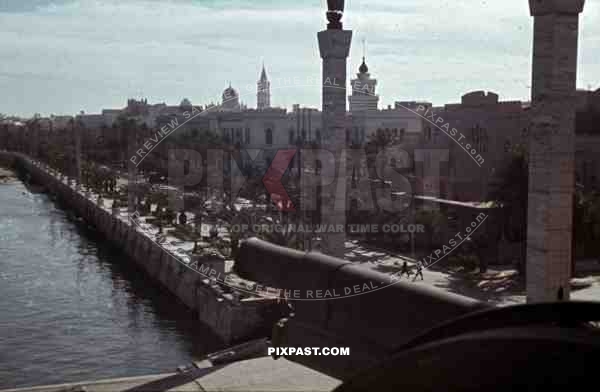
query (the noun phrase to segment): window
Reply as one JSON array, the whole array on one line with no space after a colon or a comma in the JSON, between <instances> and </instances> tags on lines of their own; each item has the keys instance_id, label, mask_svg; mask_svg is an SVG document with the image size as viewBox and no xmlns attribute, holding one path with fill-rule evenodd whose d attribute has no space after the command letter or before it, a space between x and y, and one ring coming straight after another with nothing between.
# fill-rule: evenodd
<instances>
[{"instance_id":1,"label":"window","mask_svg":"<svg viewBox=\"0 0 600 392\"><path fill-rule=\"evenodd\" d=\"M488 143L489 139L488 137L487 130L485 129L483 129L483 147L482 151L485 152L489 151L488 150Z\"/></svg>"},{"instance_id":2,"label":"window","mask_svg":"<svg viewBox=\"0 0 600 392\"><path fill-rule=\"evenodd\" d=\"M242 142L242 132L241 128L237 128L236 131L236 142Z\"/></svg>"},{"instance_id":3,"label":"window","mask_svg":"<svg viewBox=\"0 0 600 392\"><path fill-rule=\"evenodd\" d=\"M270 145L274 144L273 143L273 133L271 129L269 128L267 128L265 132L265 144Z\"/></svg>"},{"instance_id":4,"label":"window","mask_svg":"<svg viewBox=\"0 0 600 392\"><path fill-rule=\"evenodd\" d=\"M472 140L476 147L480 152L487 152L487 146L488 138L486 129L483 128L477 125L471 129L471 134Z\"/></svg>"},{"instance_id":5,"label":"window","mask_svg":"<svg viewBox=\"0 0 600 392\"><path fill-rule=\"evenodd\" d=\"M294 144L295 140L295 133L293 129L290 129L289 132L289 144Z\"/></svg>"},{"instance_id":6,"label":"window","mask_svg":"<svg viewBox=\"0 0 600 392\"><path fill-rule=\"evenodd\" d=\"M250 144L250 128L246 128L245 131L245 144Z\"/></svg>"},{"instance_id":7,"label":"window","mask_svg":"<svg viewBox=\"0 0 600 392\"><path fill-rule=\"evenodd\" d=\"M231 142L230 134L229 136L229 130L228 128L224 128L223 131L223 138L226 144Z\"/></svg>"},{"instance_id":8,"label":"window","mask_svg":"<svg viewBox=\"0 0 600 392\"><path fill-rule=\"evenodd\" d=\"M321 133L320 129L316 129L315 136L316 137L316 141L317 143L321 143Z\"/></svg>"}]
</instances>

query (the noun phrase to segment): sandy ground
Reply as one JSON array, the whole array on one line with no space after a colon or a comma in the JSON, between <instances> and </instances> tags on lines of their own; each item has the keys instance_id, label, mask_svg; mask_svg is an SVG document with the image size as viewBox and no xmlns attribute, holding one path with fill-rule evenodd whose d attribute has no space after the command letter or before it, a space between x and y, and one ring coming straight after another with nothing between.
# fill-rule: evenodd
<instances>
[{"instance_id":1,"label":"sandy ground","mask_svg":"<svg viewBox=\"0 0 600 392\"><path fill-rule=\"evenodd\" d=\"M490 303L499 306L505 306L526 303L525 283L512 266L495 265L490 267L485 274L465 271L460 268L450 267L441 263L431 269L424 269L422 278L413 281L414 275L409 277L403 276L401 280L427 285ZM402 263L406 260L409 266L414 267L415 261L406 255L397 254L384 250L371 248L356 242L348 242L346 246L346 259L358 263L364 267L390 274L399 273ZM576 277L572 280L571 299L577 300L600 301L600 264L595 260L588 261L578 261Z\"/></svg>"}]
</instances>

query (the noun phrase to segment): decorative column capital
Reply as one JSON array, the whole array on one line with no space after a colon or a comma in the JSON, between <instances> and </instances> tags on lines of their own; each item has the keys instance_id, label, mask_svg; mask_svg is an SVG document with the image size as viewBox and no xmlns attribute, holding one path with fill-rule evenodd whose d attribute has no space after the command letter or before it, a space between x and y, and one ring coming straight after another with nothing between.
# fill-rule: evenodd
<instances>
[{"instance_id":1,"label":"decorative column capital","mask_svg":"<svg viewBox=\"0 0 600 392\"><path fill-rule=\"evenodd\" d=\"M531 16L539 16L553 14L568 14L575 15L580 13L583 11L585 0L529 0L529 3Z\"/></svg>"},{"instance_id":2,"label":"decorative column capital","mask_svg":"<svg viewBox=\"0 0 600 392\"><path fill-rule=\"evenodd\" d=\"M331 30L340 30L344 27L341 21L343 14L345 0L328 0L328 10L326 14L328 22L327 28Z\"/></svg>"},{"instance_id":3,"label":"decorative column capital","mask_svg":"<svg viewBox=\"0 0 600 392\"><path fill-rule=\"evenodd\" d=\"M352 30L325 30L318 33L318 40L321 58L325 59L329 58L346 59L349 55L352 37Z\"/></svg>"}]
</instances>

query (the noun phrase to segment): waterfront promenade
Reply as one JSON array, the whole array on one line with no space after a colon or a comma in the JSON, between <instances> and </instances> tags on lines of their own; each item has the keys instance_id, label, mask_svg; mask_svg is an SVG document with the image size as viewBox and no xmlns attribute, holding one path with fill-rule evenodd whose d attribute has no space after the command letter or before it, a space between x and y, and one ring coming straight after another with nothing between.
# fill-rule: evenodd
<instances>
[{"instance_id":1,"label":"waterfront promenade","mask_svg":"<svg viewBox=\"0 0 600 392\"><path fill-rule=\"evenodd\" d=\"M230 292L225 292L218 283L207 276L189 268L194 256L191 251L193 247L193 241L184 242L173 236L166 236L160 244L156 241L154 229L143 224L143 220L135 222L129 214L126 207L113 207L114 200L101 198L83 187L78 187L73 180L52 169L40 162L18 153L0 152L0 161L18 163L28 174L33 182L41 185L106 238L119 248L157 283L164 287L176 296L189 308L197 313L199 320L208 326L226 342L235 342L250 338L266 327L263 315L271 313L276 300L252 295L230 286Z\"/></svg>"},{"instance_id":2,"label":"waterfront promenade","mask_svg":"<svg viewBox=\"0 0 600 392\"><path fill-rule=\"evenodd\" d=\"M264 357L232 363L196 379L168 390L185 392L200 391L207 392L218 391L245 392L249 391L296 392L323 392L330 391L339 385L341 381L282 358L275 360L270 357ZM113 392L123 391L175 375L175 373L139 377L114 379L28 388L13 389L0 391L1 392Z\"/></svg>"},{"instance_id":3,"label":"waterfront promenade","mask_svg":"<svg viewBox=\"0 0 600 392\"><path fill-rule=\"evenodd\" d=\"M299 365L283 360L276 361L266 357L229 365L205 376L176 390L247 390L249 380L256 383L256 390L330 390L328 382L335 383L337 380ZM50 189L51 193L64 195L67 190L69 195L76 194L75 198L71 198L72 206L88 221L95 222L99 229L110 236L125 238L128 242L137 235L148 235L145 231L136 230L137 226L128 225L123 229L129 220L125 210L112 211L111 199L99 204L96 196L79 190L65 178L48 170L26 157L18 156L26 163L28 170L38 176ZM405 259L411 263L414 261L401 256L395 256L383 251L371 249L355 244L349 244L347 255L349 259L366 268L392 273L398 269L399 262ZM86 390L123 390L160 377L158 376L149 376L144 378L113 380L99 383L93 382L86 386ZM426 271L424 281L413 282L417 285L432 285L441 287L442 282L451 280L450 274L434 271ZM144 245L150 243L146 240L135 239L143 245L123 245L137 262L141 260L152 260L152 257L144 257L149 248ZM298 377L302 378L302 388L310 384L309 388L286 389L289 383L282 386L281 381L298 371ZM55 391L73 387L64 385L57 387L46 387L32 390ZM329 389L316 389L326 384ZM167 283L159 281L168 287L169 280L165 279ZM516 298L515 302L520 302L522 298ZM198 385L202 385L202 389L195 389ZM115 215L119 222L114 221ZM178 251L175 246L172 251ZM506 296L512 302L513 298ZM316 386L312 387L313 380ZM473 297L478 298L474 292ZM238 366L243 367L243 372Z\"/></svg>"}]
</instances>

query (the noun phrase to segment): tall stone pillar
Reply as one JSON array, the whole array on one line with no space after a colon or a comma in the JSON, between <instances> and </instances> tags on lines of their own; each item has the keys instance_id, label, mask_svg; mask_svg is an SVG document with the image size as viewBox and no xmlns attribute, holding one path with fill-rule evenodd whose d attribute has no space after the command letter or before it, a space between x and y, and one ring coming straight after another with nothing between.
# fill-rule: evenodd
<instances>
[{"instance_id":1,"label":"tall stone pillar","mask_svg":"<svg viewBox=\"0 0 600 392\"><path fill-rule=\"evenodd\" d=\"M572 208L575 180L574 150L575 140L575 102L579 13L583 10L584 0L529 0L531 14L534 18L534 32L532 86L532 114L529 147L529 185L527 241L527 302L543 302L569 299L570 289L572 242Z\"/></svg>"},{"instance_id":2,"label":"tall stone pillar","mask_svg":"<svg viewBox=\"0 0 600 392\"><path fill-rule=\"evenodd\" d=\"M337 257L343 258L345 248L346 198L346 163L341 158L342 151L346 145L346 97L347 59L351 45L352 31L343 30L341 20L345 1L328 1L329 7L327 14L329 22L327 29L318 33L318 40L322 64L322 141L321 148L331 152L332 162L322 162L323 166L336 167L334 178L323 178L320 207L321 224L328 228L328 233L321 233L321 243L320 250L324 253Z\"/></svg>"}]
</instances>

